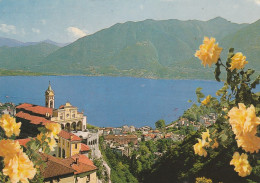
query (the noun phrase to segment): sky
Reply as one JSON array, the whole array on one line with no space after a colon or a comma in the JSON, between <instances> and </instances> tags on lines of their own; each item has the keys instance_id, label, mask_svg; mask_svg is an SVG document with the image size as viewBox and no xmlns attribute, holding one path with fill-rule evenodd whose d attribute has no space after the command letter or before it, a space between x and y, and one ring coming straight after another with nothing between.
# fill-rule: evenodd
<instances>
[{"instance_id":1,"label":"sky","mask_svg":"<svg viewBox=\"0 0 260 183\"><path fill-rule=\"evenodd\" d=\"M129 21L141 21L146 19L163 20L170 19L191 20L195 19L205 21L219 16L236 23L252 23L260 19L260 0L0 0L0 37L10 38L25 42L29 42L40 41L48 39L61 43L65 43L72 42L84 36L92 34L98 31L111 26L117 23L123 23Z\"/></svg>"}]
</instances>

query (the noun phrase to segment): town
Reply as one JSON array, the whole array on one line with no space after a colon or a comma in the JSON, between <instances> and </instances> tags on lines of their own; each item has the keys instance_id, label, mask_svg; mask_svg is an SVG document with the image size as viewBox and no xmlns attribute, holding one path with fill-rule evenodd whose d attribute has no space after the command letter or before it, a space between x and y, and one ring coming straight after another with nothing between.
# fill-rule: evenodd
<instances>
[{"instance_id":1,"label":"town","mask_svg":"<svg viewBox=\"0 0 260 183\"><path fill-rule=\"evenodd\" d=\"M164 140L172 142L172 143L182 141L188 133L186 129L195 131L199 129L203 126L207 127L215 123L217 117L213 112L205 116L201 116L199 122L191 121L182 117L178 120L166 126L164 120L160 120L155 123L156 129L148 126L144 126L139 128L132 126L125 125L121 127L105 127L101 128L93 126L87 123L87 117L83 112L79 112L77 107L68 102L55 109L55 94L50 83L45 93L45 106L43 106L27 103L22 103L16 106L12 103L0 104L0 108L1 114L8 114L16 117L16 122L22 122L21 131L18 141L25 148L31 137L36 137L38 132L37 128L53 122L60 124L62 130L58 135L57 146L48 154L43 154L42 157L46 161L47 165L42 173L44 177L44 182L51 182L55 181L64 182L87 182L91 183L102 182L110 182L111 171L109 166L102 156L102 149L110 149L113 153L130 158L132 158L132 155L140 150L140 147L143 142L152 141L154 142ZM167 150L159 147L157 151L153 152L154 157L160 157ZM98 168L94 162L102 161ZM102 137L102 144L98 143Z\"/></svg>"}]
</instances>

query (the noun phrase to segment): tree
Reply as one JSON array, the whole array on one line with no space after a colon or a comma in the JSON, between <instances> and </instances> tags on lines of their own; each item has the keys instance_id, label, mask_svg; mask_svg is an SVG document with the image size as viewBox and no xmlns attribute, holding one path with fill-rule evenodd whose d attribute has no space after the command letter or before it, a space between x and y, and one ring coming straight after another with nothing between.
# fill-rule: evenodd
<instances>
[{"instance_id":1,"label":"tree","mask_svg":"<svg viewBox=\"0 0 260 183\"><path fill-rule=\"evenodd\" d=\"M165 121L163 120L159 120L155 123L156 129L164 129L166 125L165 126Z\"/></svg>"}]
</instances>

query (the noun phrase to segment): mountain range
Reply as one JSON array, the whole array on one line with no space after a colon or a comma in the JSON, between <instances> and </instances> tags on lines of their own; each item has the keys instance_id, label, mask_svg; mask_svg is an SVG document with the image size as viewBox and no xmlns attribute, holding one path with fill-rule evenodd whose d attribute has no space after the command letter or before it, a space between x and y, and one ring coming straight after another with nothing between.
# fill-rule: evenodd
<instances>
[{"instance_id":1,"label":"mountain range","mask_svg":"<svg viewBox=\"0 0 260 183\"><path fill-rule=\"evenodd\" d=\"M23 42L13 39L8 38L0 37L0 47L6 46L7 47L21 47L25 46L36 45L40 43L47 43L58 46L58 47L62 47L67 45L70 43L58 43L48 39L38 42Z\"/></svg>"},{"instance_id":2,"label":"mountain range","mask_svg":"<svg viewBox=\"0 0 260 183\"><path fill-rule=\"evenodd\" d=\"M0 47L0 57L1 69L23 70L26 71L50 74L83 75L89 75L96 76L100 75L141 77L152 78L185 79L213 79L213 68L204 68L194 54L203 40L204 36L215 37L220 47L223 47L223 57L227 54L229 48L234 47L236 51L241 51L246 55L251 67L253 66L259 73L260 65L258 59L260 55L260 20L251 24L236 24L219 17L207 21L189 20L190 21L170 20L146 20L138 22L133 22L119 23L90 35L83 37L72 43L62 47L56 45L50 41L45 41L35 44L12 47ZM12 40L12 45L19 44L19 41ZM2 45L1 40L0 38L0 46Z\"/></svg>"}]
</instances>

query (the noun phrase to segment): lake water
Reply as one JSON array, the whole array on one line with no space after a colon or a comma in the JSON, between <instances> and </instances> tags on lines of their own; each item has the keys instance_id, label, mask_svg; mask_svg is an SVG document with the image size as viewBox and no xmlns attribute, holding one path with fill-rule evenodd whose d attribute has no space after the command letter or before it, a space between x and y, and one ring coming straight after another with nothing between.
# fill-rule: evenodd
<instances>
[{"instance_id":1,"label":"lake water","mask_svg":"<svg viewBox=\"0 0 260 183\"><path fill-rule=\"evenodd\" d=\"M0 78L0 102L12 102L16 104L23 103L30 103L40 105L44 105L45 98L44 94L50 81L55 94L55 107L57 108L61 105L69 101L72 105L77 107L87 115L89 123L98 126L110 126L115 127L127 124L139 127L146 125L154 126L155 122L160 119L164 119L167 124L181 116L185 110L189 108L191 103L186 102L190 99L196 101L195 91L197 87L203 87L202 92L206 95L210 94L214 96L217 89L221 88L223 84L213 81L189 80L158 80L138 78L120 77L96 77L74 76L4 76Z\"/></svg>"}]
</instances>

